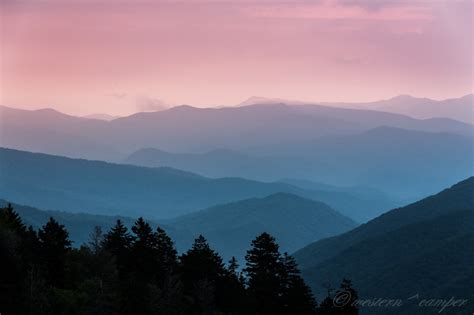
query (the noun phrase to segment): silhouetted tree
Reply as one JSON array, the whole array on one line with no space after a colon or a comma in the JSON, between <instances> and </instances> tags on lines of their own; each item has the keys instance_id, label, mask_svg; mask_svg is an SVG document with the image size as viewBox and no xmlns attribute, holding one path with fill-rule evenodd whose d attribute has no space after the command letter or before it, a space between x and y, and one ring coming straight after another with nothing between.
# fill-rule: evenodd
<instances>
[{"instance_id":1,"label":"silhouetted tree","mask_svg":"<svg viewBox=\"0 0 474 315\"><path fill-rule=\"evenodd\" d=\"M337 310L337 314L350 315L358 315L358 309L355 303L358 298L358 294L352 286L351 280L344 278L341 283L340 288L336 292L335 296L340 296L344 295L343 302L345 302L339 305L335 300L335 305Z\"/></svg>"},{"instance_id":2,"label":"silhouetted tree","mask_svg":"<svg viewBox=\"0 0 474 315\"><path fill-rule=\"evenodd\" d=\"M284 301L288 314L315 314L317 304L309 287L305 283L300 274L300 271L294 258L285 252L282 259L284 283L284 296L283 294Z\"/></svg>"},{"instance_id":3,"label":"silhouetted tree","mask_svg":"<svg viewBox=\"0 0 474 315\"><path fill-rule=\"evenodd\" d=\"M116 225L105 235L103 240L102 247L109 252L114 256L117 267L119 274L119 278L122 279L125 275L128 266L127 265L129 260L132 237L128 231L128 229L122 224L121 220L117 220Z\"/></svg>"},{"instance_id":4,"label":"silhouetted tree","mask_svg":"<svg viewBox=\"0 0 474 315\"><path fill-rule=\"evenodd\" d=\"M172 276L175 272L177 268L178 264L177 252L171 239L162 228L158 227L155 234L155 244L157 255L157 264L156 268L158 269L157 273L159 286L162 287L167 280L168 282L168 277Z\"/></svg>"},{"instance_id":5,"label":"silhouetted tree","mask_svg":"<svg viewBox=\"0 0 474 315\"><path fill-rule=\"evenodd\" d=\"M13 209L9 203L7 207L0 209L0 303L3 312L12 314L22 309L22 300L23 290L21 283L24 279L25 269L25 263L23 258L24 246L25 227L20 217Z\"/></svg>"},{"instance_id":6,"label":"silhouetted tree","mask_svg":"<svg viewBox=\"0 0 474 315\"><path fill-rule=\"evenodd\" d=\"M318 309L318 315L358 315L358 309L355 303L358 299L358 295L356 291L352 286L351 280L344 278L341 283L340 287L333 295L329 283L327 286L327 294L326 298L322 302Z\"/></svg>"},{"instance_id":7,"label":"silhouetted tree","mask_svg":"<svg viewBox=\"0 0 474 315\"><path fill-rule=\"evenodd\" d=\"M127 303L126 308L129 314L135 313L144 314L152 313L153 303L154 299L152 295L157 288L157 270L158 272L157 260L158 256L156 246L156 236L151 226L140 217L131 228L133 233L132 237L130 263L131 272L128 275L128 280L126 285L127 289Z\"/></svg>"},{"instance_id":8,"label":"silhouetted tree","mask_svg":"<svg viewBox=\"0 0 474 315\"><path fill-rule=\"evenodd\" d=\"M221 281L225 276L226 271L221 257L213 250L209 246L206 239L201 234L195 240L190 250L189 250L180 257L180 273L184 288L185 294L190 296L193 300L192 311L201 314L212 314L221 304L219 288L221 287Z\"/></svg>"},{"instance_id":9,"label":"silhouetted tree","mask_svg":"<svg viewBox=\"0 0 474 315\"><path fill-rule=\"evenodd\" d=\"M222 311L227 313L240 314L246 314L250 311L247 307L248 303L248 297L246 293L246 290L242 273L238 271L239 267L237 259L233 256L229 261L226 268L227 272L224 281L224 287L221 291L222 301Z\"/></svg>"},{"instance_id":10,"label":"silhouetted tree","mask_svg":"<svg viewBox=\"0 0 474 315\"><path fill-rule=\"evenodd\" d=\"M63 225L60 224L50 216L49 221L39 230L38 234L40 249L40 256L47 276L53 286L62 287L64 286L65 279L66 255L71 249L71 242L69 239L69 234Z\"/></svg>"},{"instance_id":11,"label":"silhouetted tree","mask_svg":"<svg viewBox=\"0 0 474 315\"><path fill-rule=\"evenodd\" d=\"M20 235L26 232L26 227L18 213L14 211L14 210L10 203L8 205L0 210L1 211L0 220L0 227L3 229L7 229L19 234Z\"/></svg>"},{"instance_id":12,"label":"silhouetted tree","mask_svg":"<svg viewBox=\"0 0 474 315\"><path fill-rule=\"evenodd\" d=\"M254 312L260 314L278 314L282 312L283 308L283 303L282 298L284 291L282 280L283 268L280 259L279 247L274 238L267 233L263 233L251 242L251 249L247 251L245 272L248 280L248 291L253 303Z\"/></svg>"}]
</instances>

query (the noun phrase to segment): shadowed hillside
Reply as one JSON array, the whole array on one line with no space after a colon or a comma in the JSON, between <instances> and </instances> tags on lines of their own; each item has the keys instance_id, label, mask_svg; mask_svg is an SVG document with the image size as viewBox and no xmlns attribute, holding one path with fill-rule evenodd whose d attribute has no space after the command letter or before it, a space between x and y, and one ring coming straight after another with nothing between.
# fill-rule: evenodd
<instances>
[{"instance_id":1,"label":"shadowed hillside","mask_svg":"<svg viewBox=\"0 0 474 315\"><path fill-rule=\"evenodd\" d=\"M324 292L323 284L328 281L335 284L341 276L350 276L364 298L382 297L387 298L407 298L418 293L423 297L441 298L447 296L455 296L472 299L474 292L467 284L474 279L474 270L472 263L474 252L474 178L471 177L436 195L424 199L405 207L393 210L351 231L338 236L319 241L304 248L294 254L302 267L304 276L316 292ZM406 305L409 315L418 309L411 309ZM397 314L400 309L387 310ZM368 309L376 314L380 309Z\"/></svg>"}]
</instances>

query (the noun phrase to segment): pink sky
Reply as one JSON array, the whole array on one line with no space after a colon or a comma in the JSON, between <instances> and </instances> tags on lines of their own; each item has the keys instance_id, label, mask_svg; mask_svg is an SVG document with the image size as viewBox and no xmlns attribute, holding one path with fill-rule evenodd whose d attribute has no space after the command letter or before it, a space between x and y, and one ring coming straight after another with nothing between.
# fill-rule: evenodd
<instances>
[{"instance_id":1,"label":"pink sky","mask_svg":"<svg viewBox=\"0 0 474 315\"><path fill-rule=\"evenodd\" d=\"M427 1L309 0L297 1L245 0L137 1L87 0L17 1L5 0L1 2L0 103L7 106L30 109L52 107L67 113L82 115L98 112L122 115L153 107L160 99L172 103L199 106L234 105L253 95L310 101L367 101L391 97L402 93L441 99L460 96L473 92L473 1L437 0Z\"/></svg>"}]
</instances>

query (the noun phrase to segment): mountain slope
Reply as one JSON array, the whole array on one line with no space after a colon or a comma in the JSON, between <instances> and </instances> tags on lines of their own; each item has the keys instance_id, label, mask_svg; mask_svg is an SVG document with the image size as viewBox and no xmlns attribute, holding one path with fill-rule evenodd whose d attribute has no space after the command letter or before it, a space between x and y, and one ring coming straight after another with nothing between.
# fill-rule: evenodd
<instances>
[{"instance_id":1,"label":"mountain slope","mask_svg":"<svg viewBox=\"0 0 474 315\"><path fill-rule=\"evenodd\" d=\"M321 200L333 205L345 205L343 213L359 216L358 212L365 211L366 202L360 202L344 193L327 193L323 191L308 191L283 183L266 183L238 178L229 178L211 179L191 173L169 168L147 168L93 161L81 160L0 148L0 197L40 208L73 212L87 212L97 214L108 214L134 216L144 216L150 218L170 218L214 205L254 197L261 197L280 192L294 193L315 200Z\"/></svg>"},{"instance_id":2,"label":"mountain slope","mask_svg":"<svg viewBox=\"0 0 474 315\"><path fill-rule=\"evenodd\" d=\"M404 207L398 208L388 212L349 232L332 239L325 239L310 245L297 252L296 255L302 268L307 268L315 265L322 261L331 257L352 245L371 237L395 230L405 225L411 224L435 218L456 211L474 209L474 176L460 182L448 189L446 189L437 194L421 200Z\"/></svg>"},{"instance_id":3,"label":"mountain slope","mask_svg":"<svg viewBox=\"0 0 474 315\"><path fill-rule=\"evenodd\" d=\"M281 246L282 250L291 252L315 240L329 236L339 234L356 226L355 222L335 211L325 204L285 193L278 193L262 198L254 198L216 206L165 222L178 231L184 230L191 232L195 237L199 234L205 235L213 246L227 259L233 254L242 260L252 239L263 232L267 232L276 237L278 242ZM188 239L189 245L193 239Z\"/></svg>"},{"instance_id":4,"label":"mountain slope","mask_svg":"<svg viewBox=\"0 0 474 315\"><path fill-rule=\"evenodd\" d=\"M474 296L474 289L466 290L466 281L474 280L474 269L471 264L474 256L474 178L472 177L435 195L405 207L393 210L353 230L338 236L319 241L304 248L295 253L304 275L316 292L323 292L322 284L329 281L335 283L343 277L351 277L363 298L379 297L390 298L407 298L418 293L424 297L442 297L447 294L470 298ZM370 313L378 310L363 310ZM399 309L390 311L397 313ZM413 309L407 313L414 313Z\"/></svg>"}]
</instances>

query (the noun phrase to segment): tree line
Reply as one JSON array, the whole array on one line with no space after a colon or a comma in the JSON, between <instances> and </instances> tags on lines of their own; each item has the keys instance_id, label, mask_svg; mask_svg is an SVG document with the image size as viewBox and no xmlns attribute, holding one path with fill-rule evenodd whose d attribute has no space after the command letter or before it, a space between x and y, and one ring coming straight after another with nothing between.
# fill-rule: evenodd
<instances>
[{"instance_id":1,"label":"tree line","mask_svg":"<svg viewBox=\"0 0 474 315\"><path fill-rule=\"evenodd\" d=\"M10 205L0 209L0 310L1 315L16 314L220 314L357 314L357 308L347 303L343 305L335 305L331 291L319 305L301 276L296 261L286 253L281 253L275 239L267 233L263 233L253 240L245 258L245 266L240 268L236 259L232 258L227 264L210 246L202 235L196 238L191 248L183 254L178 254L170 237L159 227L155 230L140 217L129 230L119 219L108 232L102 233L101 227L95 227L91 234L89 243L74 249L66 228L52 218L41 228L36 231L31 226L27 228L18 213ZM344 279L339 290L335 293L350 292L351 301L358 297L349 280Z\"/></svg>"}]
</instances>

